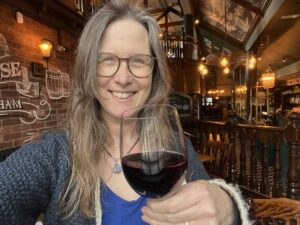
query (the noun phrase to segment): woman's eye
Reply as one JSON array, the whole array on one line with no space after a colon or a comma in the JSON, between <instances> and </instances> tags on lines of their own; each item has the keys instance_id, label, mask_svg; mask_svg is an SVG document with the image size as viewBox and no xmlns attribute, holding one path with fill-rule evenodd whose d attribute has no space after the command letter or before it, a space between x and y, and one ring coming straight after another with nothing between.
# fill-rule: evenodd
<instances>
[{"instance_id":1,"label":"woman's eye","mask_svg":"<svg viewBox=\"0 0 300 225\"><path fill-rule=\"evenodd\" d=\"M134 57L131 59L131 63L136 64L145 64L146 63L144 59L139 57Z\"/></svg>"},{"instance_id":2,"label":"woman's eye","mask_svg":"<svg viewBox=\"0 0 300 225\"><path fill-rule=\"evenodd\" d=\"M100 57L100 58L99 62L103 64L113 64L117 62L115 61L117 61L115 57L109 56L103 56L105 57Z\"/></svg>"}]
</instances>

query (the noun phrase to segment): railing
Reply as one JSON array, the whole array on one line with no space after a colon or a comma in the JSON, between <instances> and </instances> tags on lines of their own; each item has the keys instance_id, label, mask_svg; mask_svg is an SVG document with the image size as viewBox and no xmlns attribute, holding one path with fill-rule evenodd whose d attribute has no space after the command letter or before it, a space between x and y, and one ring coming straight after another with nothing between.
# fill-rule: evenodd
<instances>
[{"instance_id":1,"label":"railing","mask_svg":"<svg viewBox=\"0 0 300 225\"><path fill-rule=\"evenodd\" d=\"M258 126L254 125L239 124L235 124L229 121L223 122L201 121L183 121L183 128L198 138L192 140L196 150L201 151L205 145L205 141L209 139L217 140L229 143L230 153L230 157L228 167L228 177L223 177L231 182L237 183L245 188L269 197L285 197L300 200L300 113L291 113L289 117L290 122L287 127Z\"/></svg>"},{"instance_id":2,"label":"railing","mask_svg":"<svg viewBox=\"0 0 300 225\"><path fill-rule=\"evenodd\" d=\"M179 39L168 39L166 40L161 40L161 44L163 49L166 53L168 58L185 59L189 59L198 60L198 44L192 41L185 40Z\"/></svg>"}]
</instances>

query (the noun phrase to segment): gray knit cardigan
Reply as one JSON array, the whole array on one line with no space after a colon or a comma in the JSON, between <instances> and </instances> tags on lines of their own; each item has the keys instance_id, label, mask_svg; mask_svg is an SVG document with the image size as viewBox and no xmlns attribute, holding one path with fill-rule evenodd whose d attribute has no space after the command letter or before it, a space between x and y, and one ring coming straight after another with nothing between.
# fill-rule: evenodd
<instances>
[{"instance_id":1,"label":"gray knit cardigan","mask_svg":"<svg viewBox=\"0 0 300 225\"><path fill-rule=\"evenodd\" d=\"M65 220L61 220L58 211L58 197L64 183L70 172L69 158L69 143L66 133L46 133L41 140L25 145L11 155L4 161L0 165L0 225L31 225L35 224L36 219L40 212L45 212L45 225L95 225L95 218L89 219L77 213L72 218ZM187 177L188 181L199 179L207 179L209 178L201 162L199 162L190 142L188 142L188 173Z\"/></svg>"}]
</instances>

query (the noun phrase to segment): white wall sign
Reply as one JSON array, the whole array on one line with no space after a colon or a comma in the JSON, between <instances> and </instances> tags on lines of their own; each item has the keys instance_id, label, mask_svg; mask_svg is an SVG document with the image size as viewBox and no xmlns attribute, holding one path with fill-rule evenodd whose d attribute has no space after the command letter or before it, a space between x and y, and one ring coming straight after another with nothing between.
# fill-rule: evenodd
<instances>
[{"instance_id":1,"label":"white wall sign","mask_svg":"<svg viewBox=\"0 0 300 225\"><path fill-rule=\"evenodd\" d=\"M0 99L0 110L14 110L23 109L23 107L20 99Z\"/></svg>"},{"instance_id":2,"label":"white wall sign","mask_svg":"<svg viewBox=\"0 0 300 225\"><path fill-rule=\"evenodd\" d=\"M51 112L51 107L47 100L46 99L45 95L41 94L41 95L43 99L38 103L40 104L34 104L29 102L24 99L0 99L0 117L3 116L13 116L20 117L20 119L23 123L27 124L31 124L38 120L44 120L48 118L50 116Z\"/></svg>"},{"instance_id":3,"label":"white wall sign","mask_svg":"<svg viewBox=\"0 0 300 225\"><path fill-rule=\"evenodd\" d=\"M59 69L55 68L51 68L46 71L46 86L48 94L51 99L58 99L65 98L70 96L70 78L68 74L66 73L61 72Z\"/></svg>"},{"instance_id":4,"label":"white wall sign","mask_svg":"<svg viewBox=\"0 0 300 225\"><path fill-rule=\"evenodd\" d=\"M9 49L5 39L3 35L1 33L0 36L0 59L9 56Z\"/></svg>"},{"instance_id":5,"label":"white wall sign","mask_svg":"<svg viewBox=\"0 0 300 225\"><path fill-rule=\"evenodd\" d=\"M50 116L51 112L51 107L45 95L40 94L40 89L39 82L30 81L28 74L28 70L26 67L22 66L20 62L13 61L9 61L9 49L6 43L5 37L1 34L0 35L0 89L11 87L11 85L15 85L16 91L22 96L18 98L15 98L0 96L0 117L5 116L14 116L18 117L22 122L27 124L31 124L38 120L45 120ZM32 99L36 99L39 98L39 101Z\"/></svg>"}]
</instances>

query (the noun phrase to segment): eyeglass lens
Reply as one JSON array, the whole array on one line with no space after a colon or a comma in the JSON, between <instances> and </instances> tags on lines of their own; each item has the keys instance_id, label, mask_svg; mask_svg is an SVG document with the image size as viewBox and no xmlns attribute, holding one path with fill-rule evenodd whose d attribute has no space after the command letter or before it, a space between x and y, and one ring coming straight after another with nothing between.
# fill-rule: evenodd
<instances>
[{"instance_id":1,"label":"eyeglass lens","mask_svg":"<svg viewBox=\"0 0 300 225\"><path fill-rule=\"evenodd\" d=\"M102 76L111 76L115 74L118 70L120 66L120 62L123 60L127 61L128 68L133 75L137 77L146 77L152 73L154 62L155 59L151 56L147 55L141 55L143 54L133 56L128 58L120 58L112 54L105 53L101 53L98 57L98 73Z\"/></svg>"}]
</instances>

